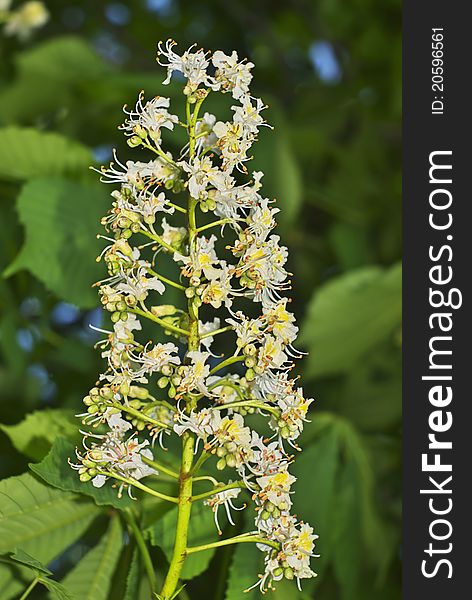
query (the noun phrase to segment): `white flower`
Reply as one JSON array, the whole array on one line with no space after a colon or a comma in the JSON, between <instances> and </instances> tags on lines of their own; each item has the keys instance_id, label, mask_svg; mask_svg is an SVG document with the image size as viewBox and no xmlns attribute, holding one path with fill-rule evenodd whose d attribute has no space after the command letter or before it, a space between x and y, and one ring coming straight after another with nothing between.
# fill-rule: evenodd
<instances>
[{"instance_id":1,"label":"white flower","mask_svg":"<svg viewBox=\"0 0 472 600\"><path fill-rule=\"evenodd\" d=\"M181 368L182 378L178 388L179 392L184 393L194 392L197 391L204 394L208 394L208 390L205 381L209 374L210 370L210 366L206 362L210 356L209 352L191 351L187 353L187 358L191 360L191 364L185 365Z\"/></svg>"},{"instance_id":2,"label":"white flower","mask_svg":"<svg viewBox=\"0 0 472 600\"><path fill-rule=\"evenodd\" d=\"M189 277L193 275L200 276L202 272L207 279L212 280L219 276L220 270L216 268L220 261L219 260L215 248L216 236L213 235L208 239L202 236L197 238L195 248L192 248L190 256L183 256L177 253L174 255L174 259L184 263L183 274Z\"/></svg>"},{"instance_id":3,"label":"white flower","mask_svg":"<svg viewBox=\"0 0 472 600\"><path fill-rule=\"evenodd\" d=\"M155 216L157 212L166 212L172 214L175 209L171 206L168 205L168 201L164 192L160 192L157 196L153 191L149 192L145 188L136 198L136 207L133 207L133 211L143 216L143 220L147 223L154 223L156 219Z\"/></svg>"},{"instance_id":4,"label":"white flower","mask_svg":"<svg viewBox=\"0 0 472 600\"><path fill-rule=\"evenodd\" d=\"M150 350L145 350L138 356L133 355L133 360L140 363L142 366L139 373L147 373L160 372L164 366L171 365L179 365L181 361L178 355L178 347L172 343L167 343L163 344L159 343L153 346Z\"/></svg>"},{"instance_id":5,"label":"white flower","mask_svg":"<svg viewBox=\"0 0 472 600\"><path fill-rule=\"evenodd\" d=\"M237 510L243 510L246 506L239 507L235 507L231 500L237 498L241 490L237 488L235 489L230 489L219 492L204 501L204 505L210 506L214 514L214 519L219 535L222 534L218 519L218 510L222 504L224 505L228 520L233 527L235 524L232 517L230 509Z\"/></svg>"},{"instance_id":6,"label":"white flower","mask_svg":"<svg viewBox=\"0 0 472 600\"><path fill-rule=\"evenodd\" d=\"M211 386L211 390L216 402L223 404L227 404L236 401L239 397L236 387L241 386L241 384L239 376L235 374L231 374L223 377L213 376L208 377L207 382L208 386ZM216 385L220 380L222 385ZM230 382L233 385L229 385Z\"/></svg>"},{"instance_id":7,"label":"white flower","mask_svg":"<svg viewBox=\"0 0 472 600\"><path fill-rule=\"evenodd\" d=\"M124 275L125 283L119 283L116 287L117 290L123 293L131 296L135 298L139 301L144 301L147 297L150 290L155 291L161 294L165 292L165 285L156 277L146 277L147 269L143 267L134 272L133 270Z\"/></svg>"},{"instance_id":8,"label":"white flower","mask_svg":"<svg viewBox=\"0 0 472 600\"><path fill-rule=\"evenodd\" d=\"M259 350L257 358L258 358L258 365L262 371L269 369L278 369L284 366L288 362L288 357L284 350L284 345L276 338L269 334L264 337L263 343Z\"/></svg>"},{"instance_id":9,"label":"white flower","mask_svg":"<svg viewBox=\"0 0 472 600\"><path fill-rule=\"evenodd\" d=\"M183 169L189 174L188 187L191 196L196 199L204 199L208 196L207 187L211 185L218 187L221 181L224 177L224 174L220 171L218 167L213 165L210 157L206 156L201 159L197 157L190 162L189 163L185 162L180 163Z\"/></svg>"},{"instance_id":10,"label":"white flower","mask_svg":"<svg viewBox=\"0 0 472 600\"><path fill-rule=\"evenodd\" d=\"M270 232L276 225L275 216L279 211L279 209L269 207L269 200L263 198L259 205L252 207L249 213L247 221L248 221L248 229L255 237L258 242L264 242Z\"/></svg>"},{"instance_id":11,"label":"white flower","mask_svg":"<svg viewBox=\"0 0 472 600\"><path fill-rule=\"evenodd\" d=\"M266 107L261 99L256 99L255 107L252 103L252 99L248 96L242 98L240 106L233 106L234 113L234 122L241 125L244 133L246 136L251 135L257 135L259 127L266 124L262 116L261 118L260 112L266 108Z\"/></svg>"},{"instance_id":12,"label":"white flower","mask_svg":"<svg viewBox=\"0 0 472 600\"><path fill-rule=\"evenodd\" d=\"M168 244L173 247L178 247L182 242L185 238L187 234L187 230L183 227L177 227L171 226L163 217L161 225L163 231L161 235L162 239Z\"/></svg>"},{"instance_id":13,"label":"white flower","mask_svg":"<svg viewBox=\"0 0 472 600\"><path fill-rule=\"evenodd\" d=\"M258 341L262 338L262 331L261 331L263 324L260 318L256 319L250 319L246 317L241 313L237 313L236 316L241 320L237 321L234 319L226 319L226 322L232 326L236 333L238 340L237 342L240 347L244 347L253 342Z\"/></svg>"},{"instance_id":14,"label":"white flower","mask_svg":"<svg viewBox=\"0 0 472 600\"><path fill-rule=\"evenodd\" d=\"M180 436L186 431L190 431L194 433L202 439L206 439L213 431L213 427L214 413L208 409L203 409L196 412L192 410L189 416L181 411L177 415L178 420L172 429Z\"/></svg>"},{"instance_id":15,"label":"white flower","mask_svg":"<svg viewBox=\"0 0 472 600\"><path fill-rule=\"evenodd\" d=\"M205 112L201 120L198 121L195 129L195 133L197 138L197 154L204 150L214 147L217 141L217 137L214 132L213 128L216 122L216 116L210 113Z\"/></svg>"},{"instance_id":16,"label":"white flower","mask_svg":"<svg viewBox=\"0 0 472 600\"><path fill-rule=\"evenodd\" d=\"M202 301L207 304L211 304L215 308L220 308L224 304L228 309L232 303L232 291L231 286L232 270L227 264L222 261L220 268L212 270L211 277L207 277L210 281L203 289L201 297Z\"/></svg>"},{"instance_id":17,"label":"white flower","mask_svg":"<svg viewBox=\"0 0 472 600\"><path fill-rule=\"evenodd\" d=\"M174 71L181 72L188 81L193 91L201 84L209 86L210 82L206 70L209 64L207 54L202 49L192 52L196 44L193 45L180 56L171 49L176 45L176 41L168 40L164 46L160 41L158 45L158 53L157 60L160 65L167 68L167 78L162 82L166 85L170 83ZM163 57L169 62L161 62Z\"/></svg>"},{"instance_id":18,"label":"white flower","mask_svg":"<svg viewBox=\"0 0 472 600\"><path fill-rule=\"evenodd\" d=\"M129 160L124 164L119 160L114 149L113 153L115 161L119 168L116 167L114 162L110 163L108 168L103 167L98 171L102 176L100 180L107 183L119 183L128 184L139 189L143 189L146 182L156 183L161 181L165 182L166 180L175 176L175 167L163 158L158 157L149 162L131 161ZM173 160L171 154L167 153L169 160Z\"/></svg>"},{"instance_id":19,"label":"white flower","mask_svg":"<svg viewBox=\"0 0 472 600\"><path fill-rule=\"evenodd\" d=\"M272 334L284 344L288 344L295 340L298 332L298 328L295 324L295 319L294 315L286 310L287 303L287 299L284 298L275 303L270 305L265 308L263 317L265 322L267 323L267 331L271 332Z\"/></svg>"},{"instance_id":20,"label":"white flower","mask_svg":"<svg viewBox=\"0 0 472 600\"><path fill-rule=\"evenodd\" d=\"M285 510L289 509L292 503L290 497L291 485L297 480L294 476L290 474L286 468L271 475L265 475L256 479L257 484L260 486L261 490L258 494L261 498L270 502L281 510Z\"/></svg>"},{"instance_id":21,"label":"white flower","mask_svg":"<svg viewBox=\"0 0 472 600\"><path fill-rule=\"evenodd\" d=\"M200 340L201 345L209 352L212 344L214 340L214 337L208 334L220 328L221 320L216 316L213 321L209 321L204 323L200 321L199 324L199 335L201 336L206 333L206 337Z\"/></svg>"},{"instance_id":22,"label":"white flower","mask_svg":"<svg viewBox=\"0 0 472 600\"><path fill-rule=\"evenodd\" d=\"M303 429L304 422L307 421L306 416L310 405L314 400L304 398L302 389L300 388L295 391L287 395L281 396L277 401L278 406L281 410L280 417L276 420L272 418L269 424L273 430L278 430L282 438L286 439L290 442L298 438Z\"/></svg>"},{"instance_id":23,"label":"white flower","mask_svg":"<svg viewBox=\"0 0 472 600\"><path fill-rule=\"evenodd\" d=\"M17 10L9 15L4 30L6 35L16 36L23 41L28 38L34 29L37 29L45 25L49 19L49 13L43 2L37 1L29 1L24 4Z\"/></svg>"},{"instance_id":24,"label":"white flower","mask_svg":"<svg viewBox=\"0 0 472 600\"><path fill-rule=\"evenodd\" d=\"M161 135L160 131L162 127L173 131L174 124L178 123L178 117L169 113L170 99L158 96L144 104L144 94L140 91L134 110L128 111L124 107L124 112L129 116L120 128L124 131L126 135L132 135L137 134L138 136L143 132L148 133L154 141L158 141Z\"/></svg>"},{"instance_id":25,"label":"white flower","mask_svg":"<svg viewBox=\"0 0 472 600\"><path fill-rule=\"evenodd\" d=\"M252 139L245 136L242 124L233 122L217 122L214 127L213 130L217 138L217 145L222 155L224 168L230 170L235 166L249 159L247 153L252 144Z\"/></svg>"},{"instance_id":26,"label":"white flower","mask_svg":"<svg viewBox=\"0 0 472 600\"><path fill-rule=\"evenodd\" d=\"M231 55L227 55L223 52L218 50L212 55L212 64L216 67L215 80L221 87L221 90L231 92L233 97L237 100L249 92L249 85L252 79L251 69L255 66L253 63L244 61L238 62L238 54L234 50Z\"/></svg>"}]
</instances>

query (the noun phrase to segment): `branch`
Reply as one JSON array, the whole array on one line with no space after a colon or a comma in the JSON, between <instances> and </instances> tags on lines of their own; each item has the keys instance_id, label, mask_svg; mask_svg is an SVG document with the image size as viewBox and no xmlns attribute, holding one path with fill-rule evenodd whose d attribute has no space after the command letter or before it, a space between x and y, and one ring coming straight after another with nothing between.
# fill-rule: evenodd
<instances>
[{"instance_id":1,"label":"branch","mask_svg":"<svg viewBox=\"0 0 472 600\"><path fill-rule=\"evenodd\" d=\"M129 526L132 531L143 560L144 565L149 581L151 589L151 592L154 592L156 584L156 577L151 557L141 531L137 524L131 509L127 509L124 513L125 518Z\"/></svg>"},{"instance_id":2,"label":"branch","mask_svg":"<svg viewBox=\"0 0 472 600\"><path fill-rule=\"evenodd\" d=\"M152 233L146 230L141 228L140 233L141 233L150 239L157 242L158 243L172 254L176 253L175 252L175 249L161 238L158 234L154 233Z\"/></svg>"},{"instance_id":3,"label":"branch","mask_svg":"<svg viewBox=\"0 0 472 600\"><path fill-rule=\"evenodd\" d=\"M204 339L208 337L212 337L221 333L223 333L229 331L234 330L233 326L229 325L216 330L204 333L200 335L200 339Z\"/></svg>"},{"instance_id":4,"label":"branch","mask_svg":"<svg viewBox=\"0 0 472 600\"><path fill-rule=\"evenodd\" d=\"M235 482L223 486L215 487L214 489L204 493L192 496L191 500L192 502L210 497L215 495L223 491L234 489L248 489L243 481Z\"/></svg>"},{"instance_id":5,"label":"branch","mask_svg":"<svg viewBox=\"0 0 472 600\"><path fill-rule=\"evenodd\" d=\"M101 471L97 470L97 473L105 476L110 477L127 484L142 490L143 491L162 500L165 500L172 503L177 504L179 500L175 497L169 496L151 488L141 483L137 480L133 479L128 479L114 473L106 471Z\"/></svg>"},{"instance_id":6,"label":"branch","mask_svg":"<svg viewBox=\"0 0 472 600\"><path fill-rule=\"evenodd\" d=\"M211 370L210 371L210 375L211 375L217 372L223 368L237 362L243 361L247 358L244 356L232 356L227 359L218 364L218 365Z\"/></svg>"},{"instance_id":7,"label":"branch","mask_svg":"<svg viewBox=\"0 0 472 600\"><path fill-rule=\"evenodd\" d=\"M135 308L131 309L128 309L128 311L139 315L148 319L155 322L165 329L186 337L190 335L189 331L182 329L163 320L157 317L150 312L147 312L139 308Z\"/></svg>"},{"instance_id":8,"label":"branch","mask_svg":"<svg viewBox=\"0 0 472 600\"><path fill-rule=\"evenodd\" d=\"M117 402L110 403L106 403L118 409L150 423L164 429L170 429L169 426L143 413L138 410L124 404L121 404Z\"/></svg>"},{"instance_id":9,"label":"branch","mask_svg":"<svg viewBox=\"0 0 472 600\"><path fill-rule=\"evenodd\" d=\"M250 542L263 544L274 548L279 550L279 544L276 542L261 537L257 534L241 534L243 535L211 543L187 548L187 554L190 554L218 547L225 546L233 544L242 543L246 543Z\"/></svg>"},{"instance_id":10,"label":"branch","mask_svg":"<svg viewBox=\"0 0 472 600\"><path fill-rule=\"evenodd\" d=\"M180 475L176 472L169 468L157 462L142 455L142 458L143 462L159 471L165 473L171 477L176 478L174 479L179 479Z\"/></svg>"},{"instance_id":11,"label":"branch","mask_svg":"<svg viewBox=\"0 0 472 600\"><path fill-rule=\"evenodd\" d=\"M163 276L151 269L148 269L148 272L162 281L173 287L182 291L186 290L185 286L184 286L169 279Z\"/></svg>"}]
</instances>

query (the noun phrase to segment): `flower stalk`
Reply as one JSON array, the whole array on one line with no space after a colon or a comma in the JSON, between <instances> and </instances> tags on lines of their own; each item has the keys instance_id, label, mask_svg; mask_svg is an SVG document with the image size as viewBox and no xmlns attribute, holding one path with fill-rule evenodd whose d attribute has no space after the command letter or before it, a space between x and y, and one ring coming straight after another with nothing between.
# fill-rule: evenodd
<instances>
[{"instance_id":1,"label":"flower stalk","mask_svg":"<svg viewBox=\"0 0 472 600\"><path fill-rule=\"evenodd\" d=\"M131 146L152 154L149 162L120 161L115 153L113 163L99 171L102 181L120 186L112 192L112 208L102 220L108 244L98 259L105 261L109 276L97 284L102 306L110 315L112 330L98 330L106 337L96 344L108 366L83 401L87 411L79 415L86 426L107 425L106 433L84 432L84 452L77 452L79 480L101 487L112 479L120 497L125 489L134 500L133 490L176 505L177 516L173 548L158 600L171 600L178 593L182 570L188 554L238 543L255 543L264 555L264 570L255 584L263 593L282 578L301 580L315 576L310 567L316 536L311 527L291 514L294 477L288 470L293 458L284 444L296 450L311 401L288 375L301 354L292 345L298 333L294 315L286 309L289 301L280 294L292 288L285 266L288 252L274 231L278 209L261 193L261 172L248 173L249 152L261 126L268 126L261 114L266 105L250 93L253 64L217 50L213 54L191 48L179 56L174 50L175 42L159 43L158 63L167 69L166 85L177 70L185 76L185 120L170 112L170 99L160 96L147 101L141 92L133 109L124 108L127 117L121 128ZM201 502L212 512L217 531L222 536L221 511L234 527L233 512L252 507L255 530L207 544L191 546L189 535L193 502ZM234 119L224 122L202 109L209 92L230 95ZM181 449L179 471L166 466L158 457L167 436L179 436ZM141 528L131 515L128 520L154 591L155 573ZM165 150L164 139L176 126L184 126L188 140L177 157ZM175 498L147 485L141 480L163 473L179 487ZM254 413L264 417L273 434L270 439L251 428L245 416ZM158 301L169 286L181 294L181 308ZM142 318L156 325L156 340L142 341ZM167 260L179 274L169 278L158 273ZM215 340L235 345L227 353L211 349ZM211 482L212 489L195 494L194 483ZM238 499L242 490L248 491L246 504ZM216 315L207 322L201 320L209 311ZM256 304L256 310L246 311L247 302ZM204 463L208 468L203 476L198 474ZM217 337L230 331L234 336Z\"/></svg>"}]
</instances>

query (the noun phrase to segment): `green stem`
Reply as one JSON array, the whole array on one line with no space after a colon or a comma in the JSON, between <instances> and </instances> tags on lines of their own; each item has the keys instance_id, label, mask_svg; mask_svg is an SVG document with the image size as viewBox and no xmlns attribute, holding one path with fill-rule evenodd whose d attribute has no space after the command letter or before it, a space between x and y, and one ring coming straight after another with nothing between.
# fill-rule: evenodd
<instances>
[{"instance_id":1,"label":"green stem","mask_svg":"<svg viewBox=\"0 0 472 600\"><path fill-rule=\"evenodd\" d=\"M186 556L187 538L192 505L192 488L193 484L191 476L194 456L194 448L195 440L193 434L185 432L182 437L182 454L180 474L180 483L178 501L178 513L173 552L168 571L160 595L163 600L169 600L175 593ZM192 297L188 301L189 326L188 339L188 351L198 350L200 346L198 309ZM189 254L192 255L196 246L197 229L195 212L198 201L189 195L187 212L189 243ZM195 156L195 126L197 121L199 109L203 100L197 102L192 116L189 102L187 99L186 110L189 138L189 157L191 161Z\"/></svg>"},{"instance_id":2,"label":"green stem","mask_svg":"<svg viewBox=\"0 0 472 600\"><path fill-rule=\"evenodd\" d=\"M212 337L221 333L223 333L229 331L234 330L234 326L229 325L219 329L205 333L204 333L200 336L200 340L211 336Z\"/></svg>"},{"instance_id":3,"label":"green stem","mask_svg":"<svg viewBox=\"0 0 472 600\"><path fill-rule=\"evenodd\" d=\"M181 207L180 206L169 201L167 201L167 204L172 207L179 212L180 212L186 215L187 211L185 208Z\"/></svg>"},{"instance_id":4,"label":"green stem","mask_svg":"<svg viewBox=\"0 0 472 600\"><path fill-rule=\"evenodd\" d=\"M183 450L182 451L182 458L178 504L178 512L174 546L168 572L162 589L160 594L163 600L167 600L171 598L175 591L178 585L181 572L187 553L186 549L187 547L188 529L192 504L192 479L189 474L192 468L194 445L194 436L188 432L185 432L182 437Z\"/></svg>"},{"instance_id":5,"label":"green stem","mask_svg":"<svg viewBox=\"0 0 472 600\"><path fill-rule=\"evenodd\" d=\"M143 462L159 471L165 473L171 477L175 479L179 479L179 474L167 467L157 462L142 455L141 454Z\"/></svg>"},{"instance_id":6,"label":"green stem","mask_svg":"<svg viewBox=\"0 0 472 600\"><path fill-rule=\"evenodd\" d=\"M143 141L142 140L141 145L144 147L150 150L162 158L167 162L178 168L177 164L164 153L160 148L156 148L156 147Z\"/></svg>"},{"instance_id":7,"label":"green stem","mask_svg":"<svg viewBox=\"0 0 472 600\"><path fill-rule=\"evenodd\" d=\"M214 548L219 547L240 543L260 543L278 549L279 545L275 542L268 540L257 535L252 535L250 534L244 537L245 533L241 536L239 536L232 538L230 538L216 542L206 544L187 548L187 553L190 554Z\"/></svg>"},{"instance_id":8,"label":"green stem","mask_svg":"<svg viewBox=\"0 0 472 600\"><path fill-rule=\"evenodd\" d=\"M235 408L240 407L257 408L261 410L264 410L272 414L278 418L280 414L280 410L274 407L270 406L266 404L255 401L246 401L242 400L244 401L239 401L212 407L213 410L223 410Z\"/></svg>"},{"instance_id":9,"label":"green stem","mask_svg":"<svg viewBox=\"0 0 472 600\"><path fill-rule=\"evenodd\" d=\"M37 584L39 581L39 575L37 575L34 580L33 580L19 599L20 600L24 600L26 599Z\"/></svg>"},{"instance_id":10,"label":"green stem","mask_svg":"<svg viewBox=\"0 0 472 600\"><path fill-rule=\"evenodd\" d=\"M234 219L221 219L200 227L197 230L199 233L206 230L219 225L222 225L230 223L234 223Z\"/></svg>"},{"instance_id":11,"label":"green stem","mask_svg":"<svg viewBox=\"0 0 472 600\"><path fill-rule=\"evenodd\" d=\"M190 332L167 322L154 315L149 311L145 311L136 307L132 309L129 307L128 311L136 314L146 318L158 324L163 328L170 331L177 333L182 336L188 337L190 334Z\"/></svg>"},{"instance_id":12,"label":"green stem","mask_svg":"<svg viewBox=\"0 0 472 600\"><path fill-rule=\"evenodd\" d=\"M151 269L149 269L149 273L164 282L173 287L182 291L185 291L186 287L165 277Z\"/></svg>"},{"instance_id":13,"label":"green stem","mask_svg":"<svg viewBox=\"0 0 472 600\"><path fill-rule=\"evenodd\" d=\"M242 489L246 489L246 484L242 481L238 481L240 482L235 482L222 486L215 487L214 489L194 496L192 498L192 502L200 500L205 499L226 490L239 488Z\"/></svg>"},{"instance_id":14,"label":"green stem","mask_svg":"<svg viewBox=\"0 0 472 600\"><path fill-rule=\"evenodd\" d=\"M143 562L149 581L151 589L151 593L155 591L156 583L156 578L153 564L145 541L141 531L137 524L132 511L128 509L124 513L127 522L134 535L139 551L140 551Z\"/></svg>"},{"instance_id":15,"label":"green stem","mask_svg":"<svg viewBox=\"0 0 472 600\"><path fill-rule=\"evenodd\" d=\"M157 242L159 244L166 249L173 255L175 253L175 249L161 238L158 234L147 231L147 230L142 229L141 228L140 233L144 235L150 239Z\"/></svg>"},{"instance_id":16,"label":"green stem","mask_svg":"<svg viewBox=\"0 0 472 600\"><path fill-rule=\"evenodd\" d=\"M211 454L205 451L203 451L200 456L197 460L192 469L191 474L192 475L198 473L199 470L206 460L212 456Z\"/></svg>"},{"instance_id":17,"label":"green stem","mask_svg":"<svg viewBox=\"0 0 472 600\"><path fill-rule=\"evenodd\" d=\"M169 429L169 426L155 419L144 414L138 410L120 403L116 402L108 403L108 404L119 410L127 413L156 426L165 429Z\"/></svg>"},{"instance_id":18,"label":"green stem","mask_svg":"<svg viewBox=\"0 0 472 600\"><path fill-rule=\"evenodd\" d=\"M117 480L142 490L143 491L162 500L165 500L172 503L177 504L178 502L178 498L172 497L157 491L141 483L137 480L133 479L128 479L114 473L109 472L105 471L101 471L97 470L97 473Z\"/></svg>"},{"instance_id":19,"label":"green stem","mask_svg":"<svg viewBox=\"0 0 472 600\"><path fill-rule=\"evenodd\" d=\"M223 368L230 365L240 361L243 361L247 358L244 356L232 356L227 359L223 361L216 366L210 371L210 375L211 375L217 372Z\"/></svg>"}]
</instances>

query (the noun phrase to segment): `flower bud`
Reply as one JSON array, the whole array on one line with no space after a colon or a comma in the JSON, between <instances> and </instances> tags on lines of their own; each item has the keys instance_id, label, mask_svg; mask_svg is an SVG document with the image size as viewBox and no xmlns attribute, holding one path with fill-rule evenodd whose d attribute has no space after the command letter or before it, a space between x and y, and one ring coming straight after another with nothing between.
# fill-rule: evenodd
<instances>
[{"instance_id":1,"label":"flower bud","mask_svg":"<svg viewBox=\"0 0 472 600\"><path fill-rule=\"evenodd\" d=\"M291 567L287 567L284 571L284 574L285 578L289 580L293 580L294 578L294 572L292 568Z\"/></svg>"},{"instance_id":2,"label":"flower bud","mask_svg":"<svg viewBox=\"0 0 472 600\"><path fill-rule=\"evenodd\" d=\"M169 382L169 381L168 377L162 376L164 377L159 378L157 382L157 386L161 389L162 389L166 388Z\"/></svg>"}]
</instances>

